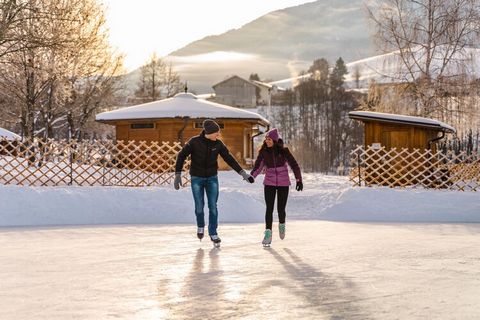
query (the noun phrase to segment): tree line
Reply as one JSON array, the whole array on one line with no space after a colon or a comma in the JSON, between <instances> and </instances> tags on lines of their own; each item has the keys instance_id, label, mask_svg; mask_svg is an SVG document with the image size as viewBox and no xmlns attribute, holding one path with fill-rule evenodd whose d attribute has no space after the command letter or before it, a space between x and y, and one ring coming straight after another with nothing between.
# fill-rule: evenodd
<instances>
[{"instance_id":1,"label":"tree line","mask_svg":"<svg viewBox=\"0 0 480 320\"><path fill-rule=\"evenodd\" d=\"M301 74L308 73L312 76L303 78L297 85L283 93L283 104L274 114L274 124L280 128L284 140L295 153L304 170L318 172L336 172L348 167L350 151L358 144L362 144L362 138L363 132L360 124L349 119L348 112L358 108L360 97L355 91L346 91L343 85L347 69L342 58L338 59L332 68L326 59L322 58L314 61L311 67Z\"/></svg>"}]
</instances>

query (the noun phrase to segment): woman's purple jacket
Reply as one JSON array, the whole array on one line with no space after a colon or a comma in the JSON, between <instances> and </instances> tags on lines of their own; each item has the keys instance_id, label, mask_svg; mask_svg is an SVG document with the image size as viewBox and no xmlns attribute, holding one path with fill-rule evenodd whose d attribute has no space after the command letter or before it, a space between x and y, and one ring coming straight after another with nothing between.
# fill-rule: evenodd
<instances>
[{"instance_id":1,"label":"woman's purple jacket","mask_svg":"<svg viewBox=\"0 0 480 320\"><path fill-rule=\"evenodd\" d=\"M302 180L300 169L298 164L293 156L287 148L284 148L282 152L278 152L272 148L265 148L260 151L250 174L256 178L260 173L264 172L265 176L263 184L270 186L291 186L287 163L293 171L297 182Z\"/></svg>"}]
</instances>

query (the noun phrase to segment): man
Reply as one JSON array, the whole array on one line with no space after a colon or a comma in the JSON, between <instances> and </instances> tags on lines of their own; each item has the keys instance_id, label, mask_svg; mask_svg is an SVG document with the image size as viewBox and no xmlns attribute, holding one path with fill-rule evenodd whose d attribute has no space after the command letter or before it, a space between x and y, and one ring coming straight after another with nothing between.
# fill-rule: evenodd
<instances>
[{"instance_id":1,"label":"man","mask_svg":"<svg viewBox=\"0 0 480 320\"><path fill-rule=\"evenodd\" d=\"M218 178L217 176L218 164L217 159L219 154L224 159L227 164L244 178L247 182L254 183L254 178L243 170L222 141L218 139L220 132L220 127L214 120L208 119L203 122L203 130L200 135L192 137L185 145L179 153L177 157L175 172L174 188L177 190L181 187L181 173L185 159L191 154L191 164L190 168L191 182L191 187L195 204L195 211L197 226L197 237L201 240L204 235L205 220L204 217L204 193L206 193L208 202L209 214L209 220L208 231L210 238L215 246L219 246L221 241L217 233L218 219L217 203L219 192Z\"/></svg>"}]
</instances>

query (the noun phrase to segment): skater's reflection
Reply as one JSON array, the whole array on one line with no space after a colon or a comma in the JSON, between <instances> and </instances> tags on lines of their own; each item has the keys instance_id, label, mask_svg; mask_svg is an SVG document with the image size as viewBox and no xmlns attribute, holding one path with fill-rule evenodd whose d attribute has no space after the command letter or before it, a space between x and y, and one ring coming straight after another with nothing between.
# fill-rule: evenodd
<instances>
[{"instance_id":1,"label":"skater's reflection","mask_svg":"<svg viewBox=\"0 0 480 320\"><path fill-rule=\"evenodd\" d=\"M220 262L220 250L217 248L212 248L208 255L209 259L205 260L205 252L200 247L197 251L193 260L191 270L185 280L182 290L182 295L186 304L181 304L181 312L185 311L185 316L191 316L193 311L196 317L203 318L207 318L213 314L218 312L224 291L223 277L223 273Z\"/></svg>"}]
</instances>

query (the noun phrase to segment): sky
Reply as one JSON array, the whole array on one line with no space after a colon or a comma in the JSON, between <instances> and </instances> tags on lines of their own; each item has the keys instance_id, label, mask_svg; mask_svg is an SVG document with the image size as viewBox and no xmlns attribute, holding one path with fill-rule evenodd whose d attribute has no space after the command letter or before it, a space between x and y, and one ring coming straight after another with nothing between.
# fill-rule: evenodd
<instances>
[{"instance_id":1,"label":"sky","mask_svg":"<svg viewBox=\"0 0 480 320\"><path fill-rule=\"evenodd\" d=\"M110 40L112 45L125 55L125 66L128 71L135 69L147 61L154 51L161 57L188 44L193 41L201 39L206 36L220 34L234 28L238 28L247 23L269 12L313 1L309 0L204 0L106 0L101 0L107 7L107 25L110 30Z\"/></svg>"}]
</instances>

